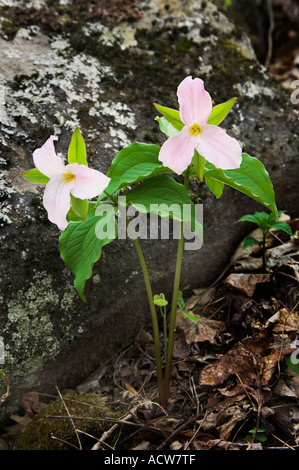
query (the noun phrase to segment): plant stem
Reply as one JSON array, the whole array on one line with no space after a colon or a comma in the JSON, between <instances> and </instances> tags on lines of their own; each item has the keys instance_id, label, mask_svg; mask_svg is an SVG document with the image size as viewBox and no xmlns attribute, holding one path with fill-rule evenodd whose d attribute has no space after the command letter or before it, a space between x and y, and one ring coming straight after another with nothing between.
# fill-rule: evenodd
<instances>
[{"instance_id":1,"label":"plant stem","mask_svg":"<svg viewBox=\"0 0 299 470\"><path fill-rule=\"evenodd\" d=\"M164 359L166 362L167 354L167 345L168 339L167 322L167 318L166 307L164 306L162 307L161 308L161 314L163 318L163 326L164 344Z\"/></svg>"},{"instance_id":2,"label":"plant stem","mask_svg":"<svg viewBox=\"0 0 299 470\"><path fill-rule=\"evenodd\" d=\"M158 382L159 400L161 405L164 406L166 402L165 397L165 390L164 386L162 366L160 346L159 335L159 330L156 309L153 298L153 295L150 280L146 264L140 245L134 233L130 228L129 222L125 212L119 205L119 210L126 221L126 225L135 248L138 256L144 279L146 289L147 293L151 316L153 329L155 350L157 373ZM118 205L118 201L106 191L104 191L114 204Z\"/></svg>"},{"instance_id":3,"label":"plant stem","mask_svg":"<svg viewBox=\"0 0 299 470\"><path fill-rule=\"evenodd\" d=\"M263 267L263 271L266 272L266 256L265 252L266 248L266 229L263 228L263 232L262 249L262 257Z\"/></svg>"},{"instance_id":4,"label":"plant stem","mask_svg":"<svg viewBox=\"0 0 299 470\"><path fill-rule=\"evenodd\" d=\"M156 309L153 300L153 296L149 277L148 272L142 251L137 239L133 237L133 243L137 252L142 270L146 288L151 315L154 337L155 350L158 382L159 400L161 405L165 407L165 391L164 387L162 367L160 346L159 335L159 330L157 318Z\"/></svg>"},{"instance_id":5,"label":"plant stem","mask_svg":"<svg viewBox=\"0 0 299 470\"><path fill-rule=\"evenodd\" d=\"M178 243L176 264L174 282L173 289L173 293L170 317L169 333L168 338L167 356L164 379L164 385L166 403L168 401L170 394L170 378L172 365L173 353L174 342L174 338L176 323L176 318L178 295L180 284L181 270L182 258L184 242L184 221L181 222L180 237ZM184 184L185 188L188 189L189 177L189 169L185 173Z\"/></svg>"}]
</instances>

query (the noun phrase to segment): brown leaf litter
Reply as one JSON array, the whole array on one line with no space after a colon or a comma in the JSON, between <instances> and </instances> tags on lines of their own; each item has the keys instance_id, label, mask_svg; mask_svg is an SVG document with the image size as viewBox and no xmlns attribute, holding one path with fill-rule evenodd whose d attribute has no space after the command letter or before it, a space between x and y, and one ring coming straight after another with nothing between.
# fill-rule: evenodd
<instances>
[{"instance_id":1,"label":"brown leaf litter","mask_svg":"<svg viewBox=\"0 0 299 470\"><path fill-rule=\"evenodd\" d=\"M154 344L151 332L143 328L136 339L113 357L89 378L72 391L72 401L83 400L91 394L103 399L107 409L113 409L113 419L101 415L101 422L107 420L101 432L95 431L89 440L85 435L84 448L96 450L110 449L163 450L252 450L297 448L299 444L299 376L286 365L285 358L297 349L299 325L298 314L298 300L299 296L297 242L298 219L289 222L295 236L283 240L280 232L273 232L267 243L267 259L275 260L264 273L256 266L251 271L247 266L259 257L259 253L246 252L234 257L228 268L212 286L195 289L186 286L184 292L186 308L189 313L200 318L196 323L179 311L175 341L170 400L165 410L158 404ZM19 435L24 440L24 433L41 419L44 427L47 407L55 400L64 400L65 408L61 408L59 419L68 421L67 434L56 439L57 446L64 440L65 448L78 447L76 432L84 436L83 421L99 419L95 411L90 408L90 419L85 408L80 421L80 406L75 413L70 411L69 392L62 393L60 397L46 397L35 391L23 395L23 413L11 415L12 423L6 430L4 437L10 445L18 447ZM258 431L262 429L266 440L260 443ZM250 442L247 438L249 430L254 430ZM163 339L161 334L161 349L163 352ZM50 415L49 422L56 417Z\"/></svg>"}]
</instances>

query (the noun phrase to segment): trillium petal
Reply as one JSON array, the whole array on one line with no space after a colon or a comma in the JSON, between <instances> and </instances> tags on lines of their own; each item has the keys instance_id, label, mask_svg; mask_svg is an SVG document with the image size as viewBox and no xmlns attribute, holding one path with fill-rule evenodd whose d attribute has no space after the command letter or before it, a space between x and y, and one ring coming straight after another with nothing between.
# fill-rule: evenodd
<instances>
[{"instance_id":1,"label":"trillium petal","mask_svg":"<svg viewBox=\"0 0 299 470\"><path fill-rule=\"evenodd\" d=\"M51 136L45 143L41 148L35 150L33 154L33 159L36 167L39 171L45 175L50 178L54 177L63 172L64 168L64 165L61 159L56 154L53 141L58 140L56 136Z\"/></svg>"},{"instance_id":2,"label":"trillium petal","mask_svg":"<svg viewBox=\"0 0 299 470\"><path fill-rule=\"evenodd\" d=\"M196 148L199 153L218 168L225 170L228 169L234 169L239 168L242 160L242 150L240 145L236 139L228 135L225 130L217 126L211 125L202 125L202 131L200 135L200 140Z\"/></svg>"},{"instance_id":3,"label":"trillium petal","mask_svg":"<svg viewBox=\"0 0 299 470\"><path fill-rule=\"evenodd\" d=\"M111 179L99 171L90 168L85 165L80 165L76 163L72 163L65 167L65 171L74 174L76 177L74 181L74 186L71 191L72 195L78 198L83 199L87 199L95 197L102 193L103 191L108 185Z\"/></svg>"},{"instance_id":4,"label":"trillium petal","mask_svg":"<svg viewBox=\"0 0 299 470\"><path fill-rule=\"evenodd\" d=\"M162 146L159 155L159 159L165 167L172 169L175 173L180 174L190 165L194 154L194 151L199 141L199 136L190 136L190 130L186 125L180 132L170 137Z\"/></svg>"},{"instance_id":5,"label":"trillium petal","mask_svg":"<svg viewBox=\"0 0 299 470\"><path fill-rule=\"evenodd\" d=\"M74 185L74 180L68 183L66 181L62 174L53 178L47 183L44 194L43 199L43 203L48 213L48 217L51 222L56 224L62 231L67 227L68 223L67 218L67 214L70 208L70 192Z\"/></svg>"},{"instance_id":6,"label":"trillium petal","mask_svg":"<svg viewBox=\"0 0 299 470\"><path fill-rule=\"evenodd\" d=\"M192 77L188 76L180 84L177 91L181 119L187 126L191 126L193 123L204 124L206 123L212 110L212 101L209 93L205 90L203 81L198 78L192 79Z\"/></svg>"}]
</instances>

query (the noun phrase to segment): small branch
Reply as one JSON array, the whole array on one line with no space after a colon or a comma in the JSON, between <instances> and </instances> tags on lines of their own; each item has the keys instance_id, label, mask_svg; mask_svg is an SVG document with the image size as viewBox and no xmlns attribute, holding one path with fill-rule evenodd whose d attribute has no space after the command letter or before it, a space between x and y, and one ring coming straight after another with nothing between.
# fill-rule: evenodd
<instances>
[{"instance_id":1,"label":"small branch","mask_svg":"<svg viewBox=\"0 0 299 470\"><path fill-rule=\"evenodd\" d=\"M80 450L82 450L82 447L80 438L75 425L72 419L68 409L59 390L57 386L56 386L59 396L67 413L71 420L72 425L74 429L75 434L76 434Z\"/></svg>"},{"instance_id":2,"label":"small branch","mask_svg":"<svg viewBox=\"0 0 299 470\"><path fill-rule=\"evenodd\" d=\"M274 22L273 7L272 0L266 0L266 4L269 20L269 26L267 36L268 47L267 54L265 61L265 65L267 68L270 64L272 55L273 47L273 42L272 35L274 28Z\"/></svg>"}]
</instances>

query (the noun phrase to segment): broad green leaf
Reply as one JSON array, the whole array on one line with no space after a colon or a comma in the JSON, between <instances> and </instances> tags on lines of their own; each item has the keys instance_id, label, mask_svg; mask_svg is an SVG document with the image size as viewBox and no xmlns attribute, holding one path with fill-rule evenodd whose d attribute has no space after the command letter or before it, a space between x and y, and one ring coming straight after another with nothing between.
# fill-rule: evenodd
<instances>
[{"instance_id":1,"label":"broad green leaf","mask_svg":"<svg viewBox=\"0 0 299 470\"><path fill-rule=\"evenodd\" d=\"M292 236L293 234L289 224L288 224L284 222L277 221L272 224L272 227L277 230L281 230L285 231L288 235Z\"/></svg>"},{"instance_id":2,"label":"broad green leaf","mask_svg":"<svg viewBox=\"0 0 299 470\"><path fill-rule=\"evenodd\" d=\"M112 179L106 189L108 193L112 194L119 189L128 185L159 174L172 172L172 170L164 167L158 158L160 147L156 145L134 142L120 151L113 160L110 168L106 175Z\"/></svg>"},{"instance_id":3,"label":"broad green leaf","mask_svg":"<svg viewBox=\"0 0 299 470\"><path fill-rule=\"evenodd\" d=\"M168 217L179 221L188 223L193 232L202 240L203 236L202 230L202 226L196 218L196 214L195 207L185 187L168 176L163 175L151 178L142 182L134 189L126 194L126 204L134 206L139 212L151 212L163 217Z\"/></svg>"},{"instance_id":4,"label":"broad green leaf","mask_svg":"<svg viewBox=\"0 0 299 470\"><path fill-rule=\"evenodd\" d=\"M259 241L255 239L255 238L251 236L247 236L244 241L243 244L243 245L242 249L246 249L248 247L254 244L262 245L262 241Z\"/></svg>"},{"instance_id":5,"label":"broad green leaf","mask_svg":"<svg viewBox=\"0 0 299 470\"><path fill-rule=\"evenodd\" d=\"M205 180L206 183L211 192L214 194L217 199L220 198L223 192L224 188L224 183L208 177L206 177Z\"/></svg>"},{"instance_id":6,"label":"broad green leaf","mask_svg":"<svg viewBox=\"0 0 299 470\"><path fill-rule=\"evenodd\" d=\"M86 301L83 293L86 280L92 276L92 271L94 263L101 257L102 249L105 245L113 241L117 235L117 227L115 217L115 208L110 204L108 212L98 216L95 210L89 212L85 221L71 221L61 235L59 239L59 245L61 256L67 266L75 276L74 284L81 299ZM107 226L107 235L101 239L96 236L100 231L105 232L105 226ZM114 230L108 231L111 224Z\"/></svg>"},{"instance_id":7,"label":"broad green leaf","mask_svg":"<svg viewBox=\"0 0 299 470\"><path fill-rule=\"evenodd\" d=\"M72 136L68 151L68 163L75 163L82 164L88 166L86 156L86 149L84 140L78 128L76 128Z\"/></svg>"},{"instance_id":8,"label":"broad green leaf","mask_svg":"<svg viewBox=\"0 0 299 470\"><path fill-rule=\"evenodd\" d=\"M203 182L204 172L206 160L204 157L199 154L197 150L196 151L195 149L194 154L192 161L193 162L196 174L201 182L202 180Z\"/></svg>"},{"instance_id":9,"label":"broad green leaf","mask_svg":"<svg viewBox=\"0 0 299 470\"><path fill-rule=\"evenodd\" d=\"M72 207L71 207L69 211L68 210L67 219L70 223L70 221L80 221L83 219L77 215L74 211ZM97 203L93 201L89 201L88 206L88 212L92 211L90 210L95 210L95 208Z\"/></svg>"},{"instance_id":10,"label":"broad green leaf","mask_svg":"<svg viewBox=\"0 0 299 470\"><path fill-rule=\"evenodd\" d=\"M263 212L257 212L254 214L247 214L241 217L237 222L249 222L254 223L261 227L265 227L264 228L267 226L268 218L268 214Z\"/></svg>"},{"instance_id":11,"label":"broad green leaf","mask_svg":"<svg viewBox=\"0 0 299 470\"><path fill-rule=\"evenodd\" d=\"M47 184L49 180L49 178L43 174L36 168L34 168L22 174L28 180L34 183L39 184Z\"/></svg>"},{"instance_id":12,"label":"broad green leaf","mask_svg":"<svg viewBox=\"0 0 299 470\"><path fill-rule=\"evenodd\" d=\"M71 193L71 207L76 215L81 219L84 221L86 219L89 207L89 203L88 199L84 199L84 200L74 197Z\"/></svg>"},{"instance_id":13,"label":"broad green leaf","mask_svg":"<svg viewBox=\"0 0 299 470\"><path fill-rule=\"evenodd\" d=\"M223 103L217 105L212 108L212 111L207 122L207 124L214 125L219 125L225 118L230 111L234 104L237 99L238 98L233 98Z\"/></svg>"},{"instance_id":14,"label":"broad green leaf","mask_svg":"<svg viewBox=\"0 0 299 470\"><path fill-rule=\"evenodd\" d=\"M230 170L224 170L217 168L209 162L206 163L205 172L205 176L223 183L247 195L268 208L272 212L278 213L275 202L275 195L272 183L269 177L269 175L261 161L254 157L252 157L245 153L242 153L242 163L238 169Z\"/></svg>"},{"instance_id":15,"label":"broad green leaf","mask_svg":"<svg viewBox=\"0 0 299 470\"><path fill-rule=\"evenodd\" d=\"M184 124L181 120L179 111L178 111L174 109L165 107L160 105L156 103L153 104L156 108L167 120L174 128L180 131L184 126Z\"/></svg>"},{"instance_id":16,"label":"broad green leaf","mask_svg":"<svg viewBox=\"0 0 299 470\"><path fill-rule=\"evenodd\" d=\"M161 117L156 117L155 119L159 124L160 130L168 137L169 137L178 133L179 131L179 130L174 128L170 122L163 116Z\"/></svg>"},{"instance_id":17,"label":"broad green leaf","mask_svg":"<svg viewBox=\"0 0 299 470\"><path fill-rule=\"evenodd\" d=\"M200 319L198 315L194 315L189 312L188 311L185 304L182 293L180 290L178 293L178 297L177 304L181 311L181 313L189 319L193 321L199 321Z\"/></svg>"}]
</instances>

